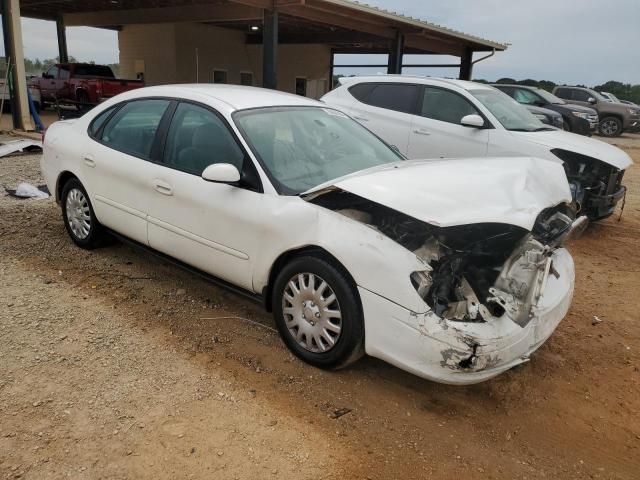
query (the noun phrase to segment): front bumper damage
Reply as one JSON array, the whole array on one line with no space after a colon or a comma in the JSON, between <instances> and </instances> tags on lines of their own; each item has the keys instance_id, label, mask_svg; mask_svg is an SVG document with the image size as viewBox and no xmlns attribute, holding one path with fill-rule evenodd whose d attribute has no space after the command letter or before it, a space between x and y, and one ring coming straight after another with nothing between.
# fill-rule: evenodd
<instances>
[{"instance_id":1,"label":"front bumper damage","mask_svg":"<svg viewBox=\"0 0 640 480\"><path fill-rule=\"evenodd\" d=\"M567 312L572 301L575 275L573 261L567 250L561 248L554 251L550 257L553 267L553 274L545 276L539 297L531 309L532 315L526 325L520 326L507 312L499 318L484 323L452 321L439 317L432 311L418 314L363 288L359 289L364 309L366 338L365 347L366 353L427 379L449 384L461 385L482 382L526 361L551 335Z\"/></svg>"}]
</instances>

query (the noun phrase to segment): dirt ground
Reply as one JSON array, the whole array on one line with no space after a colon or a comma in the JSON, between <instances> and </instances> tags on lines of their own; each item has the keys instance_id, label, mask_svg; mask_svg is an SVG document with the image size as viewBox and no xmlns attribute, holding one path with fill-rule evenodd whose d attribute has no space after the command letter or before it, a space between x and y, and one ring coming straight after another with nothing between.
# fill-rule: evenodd
<instances>
[{"instance_id":1,"label":"dirt ground","mask_svg":"<svg viewBox=\"0 0 640 480\"><path fill-rule=\"evenodd\" d=\"M190 478L243 479L392 479L396 478L481 479L640 479L640 167L636 164L627 174L628 197L624 214L590 226L584 237L569 246L577 265L577 289L570 313L547 343L527 363L491 381L471 387L451 387L425 381L373 359L365 359L346 371L321 372L291 357L274 331L272 319L260 307L121 243L87 253L73 246L64 231L59 209L52 200L19 200L0 195L0 478L57 479L186 479ZM0 158L0 185L13 189L21 179L40 184L38 155ZM640 134L615 140L640 163Z\"/></svg>"}]
</instances>

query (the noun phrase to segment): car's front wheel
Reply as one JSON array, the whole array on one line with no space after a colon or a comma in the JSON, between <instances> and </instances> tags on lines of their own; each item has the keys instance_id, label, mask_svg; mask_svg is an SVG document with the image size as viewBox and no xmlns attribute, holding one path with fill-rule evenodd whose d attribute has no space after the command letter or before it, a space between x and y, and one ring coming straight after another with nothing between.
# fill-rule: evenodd
<instances>
[{"instance_id":1,"label":"car's front wheel","mask_svg":"<svg viewBox=\"0 0 640 480\"><path fill-rule=\"evenodd\" d=\"M308 363L321 368L337 368L345 366L357 360L363 353L364 333L362 309L356 288L343 272L324 259L313 256L304 256L296 258L283 268L276 279L273 291L273 308L276 325L283 340L289 349L297 356Z\"/></svg>"},{"instance_id":2,"label":"car's front wheel","mask_svg":"<svg viewBox=\"0 0 640 480\"><path fill-rule=\"evenodd\" d=\"M619 118L615 117L606 117L601 120L599 125L599 129L601 134L606 137L614 137L618 136L622 134L623 126L622 122Z\"/></svg>"},{"instance_id":3,"label":"car's front wheel","mask_svg":"<svg viewBox=\"0 0 640 480\"><path fill-rule=\"evenodd\" d=\"M79 180L74 177L67 181L62 190L61 199L62 214L67 232L75 244L84 249L91 249L95 248L101 244L105 235L104 231L102 227L95 216L88 194Z\"/></svg>"}]
</instances>

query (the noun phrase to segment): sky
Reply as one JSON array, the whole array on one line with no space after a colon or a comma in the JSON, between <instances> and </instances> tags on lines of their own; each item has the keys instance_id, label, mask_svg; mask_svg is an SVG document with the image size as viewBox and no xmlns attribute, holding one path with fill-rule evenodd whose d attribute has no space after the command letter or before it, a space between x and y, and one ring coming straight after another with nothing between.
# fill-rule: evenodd
<instances>
[{"instance_id":1,"label":"sky","mask_svg":"<svg viewBox=\"0 0 640 480\"><path fill-rule=\"evenodd\" d=\"M605 3L598 0L470 0L366 0L369 4L391 10L495 41L511 44L508 50L478 64L474 67L474 78L493 80L503 77L545 79L559 83L597 85L611 79L640 85L640 0L610 0ZM118 63L117 32L93 28L71 27L67 29L69 54L82 61L95 61L99 63ZM31 58L51 58L57 55L55 23L23 18L23 35L26 57ZM386 63L385 56L343 56L335 63ZM452 69L404 69L406 73L457 77L457 71ZM437 63L458 63L455 57L424 57L406 56L404 62ZM335 73L376 73L383 69L338 69ZM475 59L484 56L477 52Z\"/></svg>"}]
</instances>

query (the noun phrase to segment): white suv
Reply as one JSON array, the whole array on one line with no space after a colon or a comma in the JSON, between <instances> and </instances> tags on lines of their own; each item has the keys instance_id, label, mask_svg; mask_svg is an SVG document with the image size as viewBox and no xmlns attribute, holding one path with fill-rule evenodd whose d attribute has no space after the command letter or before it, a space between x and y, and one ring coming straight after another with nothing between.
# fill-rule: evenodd
<instances>
[{"instance_id":1,"label":"white suv","mask_svg":"<svg viewBox=\"0 0 640 480\"><path fill-rule=\"evenodd\" d=\"M343 77L340 86L323 97L322 101L340 109L364 125L409 158L489 157L522 156L562 160L577 208L592 220L604 218L612 214L616 205L626 194L626 189L621 183L624 172L632 163L630 157L620 149L600 141L562 131L543 124L525 108L507 95L488 85L465 81L407 76Z\"/></svg>"}]
</instances>

